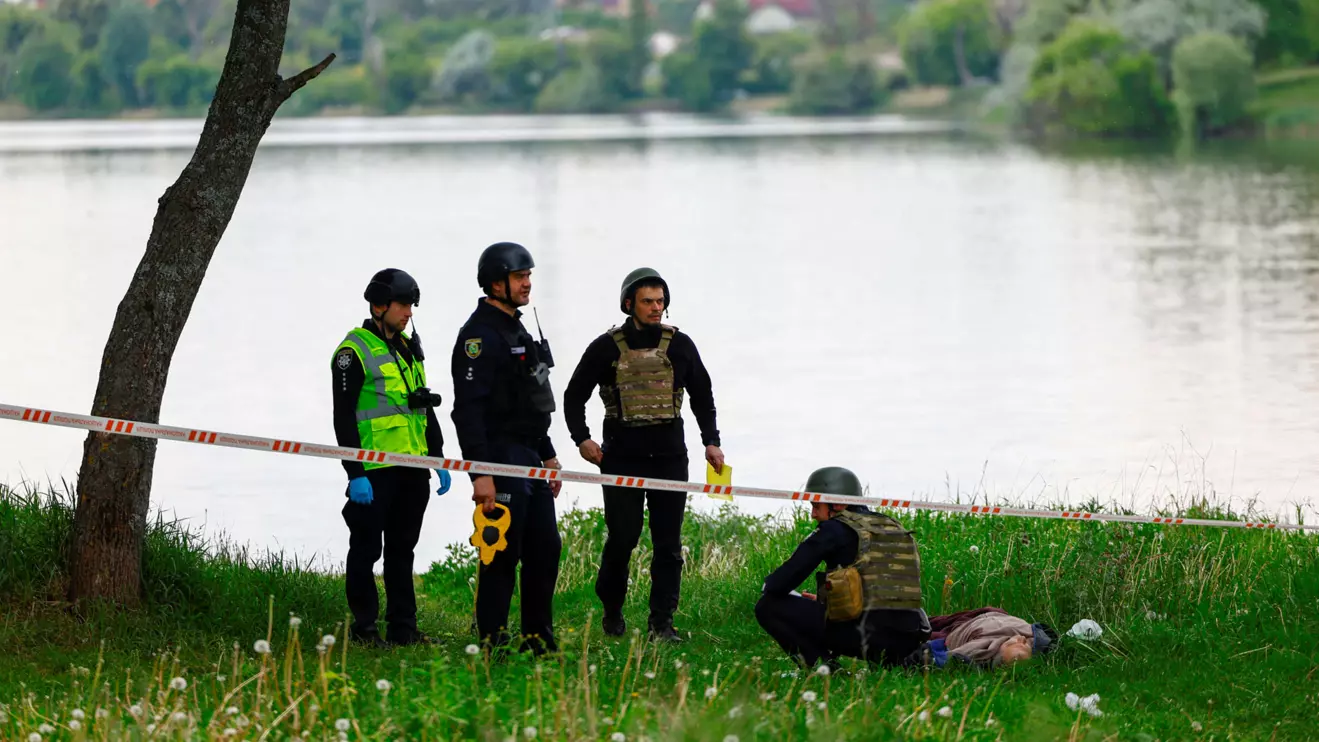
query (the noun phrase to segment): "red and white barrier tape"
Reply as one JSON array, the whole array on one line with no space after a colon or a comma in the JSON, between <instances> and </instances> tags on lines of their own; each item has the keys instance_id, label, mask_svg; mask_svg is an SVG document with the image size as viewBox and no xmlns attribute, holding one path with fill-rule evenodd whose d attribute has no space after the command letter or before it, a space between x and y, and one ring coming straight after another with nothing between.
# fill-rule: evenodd
<instances>
[{"instance_id":1,"label":"red and white barrier tape","mask_svg":"<svg viewBox=\"0 0 1319 742\"><path fill-rule=\"evenodd\" d=\"M416 468L437 469L497 476L549 480L645 489L676 491L722 497L737 496L796 501L837 503L973 514L998 515L1034 518L1275 530L1319 531L1319 525L1304 525L1109 514L1072 511L1053 511L978 505L967 505L904 499L862 497L726 485L717 485L588 473L453 459L407 456L390 453L177 427L0 404L0 419L80 429L94 432L313 457L391 464Z\"/></svg>"}]
</instances>

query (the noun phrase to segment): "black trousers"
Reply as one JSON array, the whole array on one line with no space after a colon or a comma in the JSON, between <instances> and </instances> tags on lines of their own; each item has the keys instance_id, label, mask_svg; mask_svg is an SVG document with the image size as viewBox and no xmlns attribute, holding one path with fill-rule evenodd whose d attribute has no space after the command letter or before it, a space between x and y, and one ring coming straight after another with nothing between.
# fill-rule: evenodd
<instances>
[{"instance_id":1,"label":"black trousers","mask_svg":"<svg viewBox=\"0 0 1319 742\"><path fill-rule=\"evenodd\" d=\"M605 610L612 612L621 610L626 596L630 558L640 539L645 509L649 506L649 524L653 550L651 564L650 625L660 627L670 624L678 607L683 563L681 536L688 493L609 486L605 486L603 495L607 534L595 588ZM601 464L601 472L606 474L689 481L687 456L651 457L629 457L606 453Z\"/></svg>"},{"instance_id":2,"label":"black trousers","mask_svg":"<svg viewBox=\"0 0 1319 742\"><path fill-rule=\"evenodd\" d=\"M827 622L824 604L807 598L791 595L763 595L755 607L755 615L760 625L788 655L811 667L822 659L828 661L840 656L856 657L887 666L898 666L929 637L929 632L892 630L867 619L848 622Z\"/></svg>"},{"instance_id":3,"label":"black trousers","mask_svg":"<svg viewBox=\"0 0 1319 742\"><path fill-rule=\"evenodd\" d=\"M511 523L505 535L507 548L495 554L490 565L479 563L476 608L477 629L481 642L498 648L509 643L508 618L519 562L521 566L521 625L522 647L539 654L558 650L553 628L553 598L557 581L562 543L558 531L554 497L547 481L495 476L497 502L510 508ZM493 462L540 467L543 463L535 450L518 444L494 443L490 449Z\"/></svg>"},{"instance_id":4,"label":"black trousers","mask_svg":"<svg viewBox=\"0 0 1319 742\"><path fill-rule=\"evenodd\" d=\"M385 616L390 641L408 641L416 632L416 603L413 579L414 551L419 538L423 517L429 501L429 470L392 466L366 472L374 493L371 504L360 504L347 500L341 513L350 531L349 549L346 561L346 597L353 616L352 634L359 635L377 632L379 601L373 570L383 552L384 564L383 572L387 606Z\"/></svg>"}]
</instances>

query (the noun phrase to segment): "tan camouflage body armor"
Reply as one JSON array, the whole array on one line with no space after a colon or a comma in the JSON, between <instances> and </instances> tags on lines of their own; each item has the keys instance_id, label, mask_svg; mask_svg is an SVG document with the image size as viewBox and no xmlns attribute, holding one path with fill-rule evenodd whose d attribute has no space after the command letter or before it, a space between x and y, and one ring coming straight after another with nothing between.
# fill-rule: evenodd
<instances>
[{"instance_id":1,"label":"tan camouflage body armor","mask_svg":"<svg viewBox=\"0 0 1319 742\"><path fill-rule=\"evenodd\" d=\"M896 520L881 514L843 511L833 518L854 530L859 536L857 560L851 565L833 570L826 575L826 606L828 619L832 621L848 621L858 619L864 612L879 609L921 609L923 605L920 583L920 564L917 544L911 534Z\"/></svg>"},{"instance_id":2,"label":"tan camouflage body armor","mask_svg":"<svg viewBox=\"0 0 1319 742\"><path fill-rule=\"evenodd\" d=\"M605 419L620 419L625 426L642 426L666 423L680 416L685 391L676 387L673 365L666 352L677 331L677 327L662 325L661 338L656 348L637 350L628 348L623 328L613 328L609 333L621 352L616 365L616 380L613 386L602 385L599 391L605 410Z\"/></svg>"}]
</instances>

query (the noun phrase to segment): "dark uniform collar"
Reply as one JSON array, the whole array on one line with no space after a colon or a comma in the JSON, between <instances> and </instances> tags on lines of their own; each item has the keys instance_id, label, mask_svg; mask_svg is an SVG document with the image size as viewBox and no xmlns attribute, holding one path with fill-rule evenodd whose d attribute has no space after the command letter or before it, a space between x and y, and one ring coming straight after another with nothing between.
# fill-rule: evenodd
<instances>
[{"instance_id":1,"label":"dark uniform collar","mask_svg":"<svg viewBox=\"0 0 1319 742\"><path fill-rule=\"evenodd\" d=\"M478 302L478 306L476 310L476 315L487 321L502 321L511 325L516 324L520 324L520 318L523 316L521 310L516 309L512 316L482 298Z\"/></svg>"},{"instance_id":2,"label":"dark uniform collar","mask_svg":"<svg viewBox=\"0 0 1319 742\"><path fill-rule=\"evenodd\" d=\"M661 325L653 327L643 327L639 328L633 318L629 316L622 325L624 335L626 339L653 343L657 345L661 337L663 329Z\"/></svg>"}]
</instances>

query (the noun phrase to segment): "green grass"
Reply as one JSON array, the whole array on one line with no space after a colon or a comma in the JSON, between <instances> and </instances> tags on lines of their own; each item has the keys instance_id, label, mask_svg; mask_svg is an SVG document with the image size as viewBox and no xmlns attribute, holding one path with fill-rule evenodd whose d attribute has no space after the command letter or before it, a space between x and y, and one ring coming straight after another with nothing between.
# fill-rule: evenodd
<instances>
[{"instance_id":1,"label":"green grass","mask_svg":"<svg viewBox=\"0 0 1319 742\"><path fill-rule=\"evenodd\" d=\"M807 520L776 521L737 514L690 515L685 528L688 556L677 626L691 638L678 648L649 646L638 637L602 638L591 584L605 532L600 513L575 511L560 519L565 546L555 611L564 653L538 663L520 656L498 665L468 654L475 563L470 548L457 548L418 577L422 627L441 642L438 647L380 652L344 642L342 582L335 576L201 537L159 517L149 528L145 566L146 605L137 612L102 611L75 618L64 604L64 557L71 521L68 497L0 491L0 644L0 739L148 739L209 739L338 740L340 718L351 740L523 739L558 740L627 740L936 739L1305 739L1319 716L1319 538L1295 533L1121 525L898 512L921 542L927 610L933 615L992 604L1064 632L1079 619L1092 618L1105 628L1099 641L1064 640L1056 652L1004 670L882 671L844 661L851 673L826 677L795 669L758 627L751 612L762 580L814 526ZM644 540L635 557L627 614L630 625L644 624L649 550ZM1101 695L1099 718L1069 710L1063 701L1068 692ZM1199 505L1187 514L1237 517ZM338 636L328 653L316 648L326 633ZM253 652L258 639L274 646L269 656ZM186 689L171 689L172 678L185 679Z\"/></svg>"},{"instance_id":2,"label":"green grass","mask_svg":"<svg viewBox=\"0 0 1319 742\"><path fill-rule=\"evenodd\" d=\"M1253 115L1271 135L1286 135L1297 131L1310 134L1319 134L1319 67L1300 68L1281 70L1260 75L1257 79L1259 96L1252 108Z\"/></svg>"}]
</instances>

